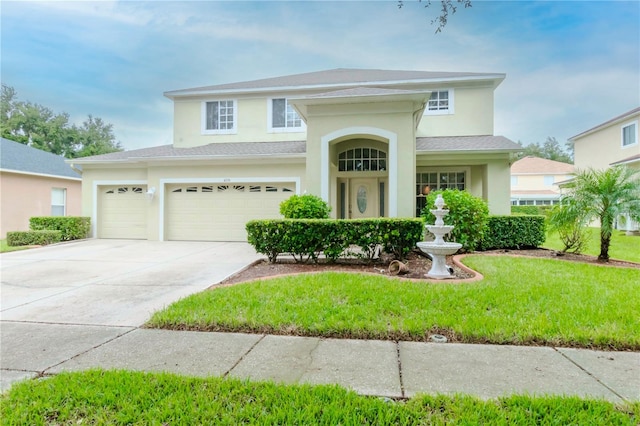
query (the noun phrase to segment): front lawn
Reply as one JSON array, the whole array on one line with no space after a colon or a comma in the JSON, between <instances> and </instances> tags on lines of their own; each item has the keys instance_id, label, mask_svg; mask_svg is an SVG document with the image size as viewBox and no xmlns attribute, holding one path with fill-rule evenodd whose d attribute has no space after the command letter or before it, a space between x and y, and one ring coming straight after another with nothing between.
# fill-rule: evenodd
<instances>
[{"instance_id":1,"label":"front lawn","mask_svg":"<svg viewBox=\"0 0 640 426\"><path fill-rule=\"evenodd\" d=\"M630 261L640 263L640 236L627 236L624 231L615 230L612 234L611 243L609 250L609 256L613 259ZM588 243L582 253L594 256L598 256L600 252L600 243L599 228L586 228L586 234L588 237ZM547 232L546 239L543 247L555 250L562 250L564 246L561 241L556 232Z\"/></svg>"},{"instance_id":2,"label":"front lawn","mask_svg":"<svg viewBox=\"0 0 640 426\"><path fill-rule=\"evenodd\" d=\"M436 425L475 424L562 425L635 425L640 421L640 402L617 406L609 402L571 397L544 397L512 396L486 402L469 396L419 396L407 401L395 401L363 396L336 386L280 385L269 383L253 383L233 379L180 377L172 374L93 370L79 373L66 373L50 378L26 381L13 386L9 392L0 396L0 418L4 425L69 425L92 424L127 425L235 425L239 424L284 425L406 425L423 424Z\"/></svg>"},{"instance_id":3,"label":"front lawn","mask_svg":"<svg viewBox=\"0 0 640 426\"><path fill-rule=\"evenodd\" d=\"M379 276L344 273L326 273L277 278L210 290L187 297L154 314L146 326L156 328L267 333L334 337L425 341L431 333L445 334L452 340L461 342L529 345L536 344L622 350L640 350L640 269L618 268L545 259L502 256L473 255L464 259L464 263L485 275L483 282L456 284L400 281Z\"/></svg>"},{"instance_id":4,"label":"front lawn","mask_svg":"<svg viewBox=\"0 0 640 426\"><path fill-rule=\"evenodd\" d=\"M9 246L6 239L0 239L0 253L22 250L30 248L31 247L25 246Z\"/></svg>"}]
</instances>

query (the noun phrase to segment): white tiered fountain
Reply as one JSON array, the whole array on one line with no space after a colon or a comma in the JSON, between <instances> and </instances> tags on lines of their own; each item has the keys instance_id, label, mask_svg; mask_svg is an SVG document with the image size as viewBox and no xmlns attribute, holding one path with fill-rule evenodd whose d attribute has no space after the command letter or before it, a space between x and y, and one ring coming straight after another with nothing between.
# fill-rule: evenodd
<instances>
[{"instance_id":1,"label":"white tiered fountain","mask_svg":"<svg viewBox=\"0 0 640 426\"><path fill-rule=\"evenodd\" d=\"M451 225L445 225L443 219L450 211L442 208L445 204L441 194L438 194L435 203L436 209L430 211L436 218L435 225L426 225L427 230L435 236L435 241L425 241L416 243L419 249L430 256L432 260L432 267L426 275L427 278L443 279L452 278L452 274L450 273L446 263L446 256L456 253L462 246L462 244L453 242L445 242L443 237L449 233L455 227Z\"/></svg>"}]
</instances>

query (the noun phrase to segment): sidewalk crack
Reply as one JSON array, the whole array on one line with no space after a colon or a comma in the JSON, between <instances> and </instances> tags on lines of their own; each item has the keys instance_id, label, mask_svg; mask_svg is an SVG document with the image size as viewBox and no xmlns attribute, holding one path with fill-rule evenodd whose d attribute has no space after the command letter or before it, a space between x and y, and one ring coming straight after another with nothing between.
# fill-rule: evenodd
<instances>
[{"instance_id":1,"label":"sidewalk crack","mask_svg":"<svg viewBox=\"0 0 640 426\"><path fill-rule=\"evenodd\" d=\"M231 372L234 368L238 366L253 349L266 337L266 334L263 334L232 366L221 376L225 379Z\"/></svg>"},{"instance_id":2,"label":"sidewalk crack","mask_svg":"<svg viewBox=\"0 0 640 426\"><path fill-rule=\"evenodd\" d=\"M401 398L406 398L404 385L403 378L403 372L401 359L400 352L400 342L396 340L395 342L396 346L398 369L400 388L401 394Z\"/></svg>"}]
</instances>

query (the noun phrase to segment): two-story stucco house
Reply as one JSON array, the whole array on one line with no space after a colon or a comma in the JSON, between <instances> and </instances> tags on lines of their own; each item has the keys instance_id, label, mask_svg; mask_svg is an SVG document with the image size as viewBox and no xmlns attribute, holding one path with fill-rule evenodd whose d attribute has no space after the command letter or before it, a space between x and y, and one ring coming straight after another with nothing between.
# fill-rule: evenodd
<instances>
[{"instance_id":1,"label":"two-story stucco house","mask_svg":"<svg viewBox=\"0 0 640 426\"><path fill-rule=\"evenodd\" d=\"M527 156L513 163L511 167L511 205L554 205L560 203L561 193L558 183L565 181L571 178L571 174L574 170L574 165L532 156Z\"/></svg>"},{"instance_id":2,"label":"two-story stucco house","mask_svg":"<svg viewBox=\"0 0 640 426\"><path fill-rule=\"evenodd\" d=\"M606 169L612 165L623 164L636 168L640 168L640 147L638 131L640 118L640 107L638 107L570 138L568 140L574 143L574 165L579 169L593 168L598 169Z\"/></svg>"},{"instance_id":3,"label":"two-story stucco house","mask_svg":"<svg viewBox=\"0 0 640 426\"><path fill-rule=\"evenodd\" d=\"M639 136L640 106L572 137L568 140L574 143L574 162L577 170L589 168L602 169L617 165L623 165L640 170L640 147ZM640 225L627 217L623 220L618 220L618 227L632 233L638 233Z\"/></svg>"},{"instance_id":4,"label":"two-story stucco house","mask_svg":"<svg viewBox=\"0 0 640 426\"><path fill-rule=\"evenodd\" d=\"M331 205L334 218L393 217L414 217L424 201L424 188L460 188L487 200L492 214L510 213L509 155L520 147L502 136L494 136L494 91L505 78L505 74L338 69L165 92L174 104L174 144L73 160L83 166L83 212L92 217L97 238L136 238L156 240L246 240L245 223L254 218L279 218L279 203L293 194L309 193L321 196Z\"/></svg>"}]
</instances>

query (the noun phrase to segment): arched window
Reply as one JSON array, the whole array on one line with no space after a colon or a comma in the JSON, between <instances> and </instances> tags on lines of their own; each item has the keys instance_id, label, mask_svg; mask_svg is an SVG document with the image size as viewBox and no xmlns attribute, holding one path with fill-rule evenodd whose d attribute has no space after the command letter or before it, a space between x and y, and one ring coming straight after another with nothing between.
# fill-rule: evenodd
<instances>
[{"instance_id":1,"label":"arched window","mask_svg":"<svg viewBox=\"0 0 640 426\"><path fill-rule=\"evenodd\" d=\"M387 153L378 149L370 148L355 148L353 149L346 150L339 154L339 163L338 165L339 171L387 171Z\"/></svg>"}]
</instances>

